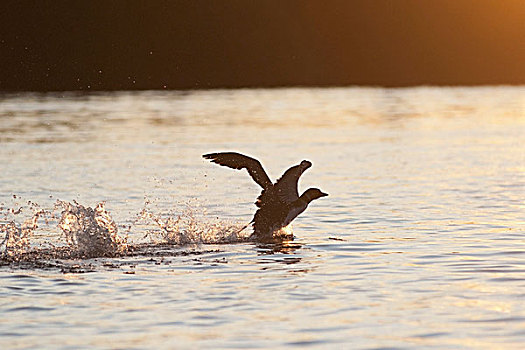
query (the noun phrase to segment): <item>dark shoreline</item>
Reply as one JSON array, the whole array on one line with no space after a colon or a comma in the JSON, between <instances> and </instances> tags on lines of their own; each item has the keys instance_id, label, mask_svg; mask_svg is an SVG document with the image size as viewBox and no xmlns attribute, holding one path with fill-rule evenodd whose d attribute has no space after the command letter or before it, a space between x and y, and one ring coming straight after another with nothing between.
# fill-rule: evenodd
<instances>
[{"instance_id":1,"label":"dark shoreline","mask_svg":"<svg viewBox=\"0 0 525 350\"><path fill-rule=\"evenodd\" d=\"M179 92L182 94L204 91L223 90L248 90L309 89L350 89L354 88L373 89L398 89L441 88L456 89L469 88L514 88L525 87L525 82L513 84L504 83L484 84L459 84L455 85L449 84L431 84L409 85L314 85L310 86L304 85L293 85L283 86L279 85L259 86L245 86L227 87L223 86L211 87L183 88L150 89L146 88L142 89L138 88L132 89L78 89L62 90L58 89L54 90L36 90L24 89L0 90L0 96L5 96L21 94L33 94L40 95L65 93L64 94L81 96L93 94L116 93L139 93L151 91L152 92Z\"/></svg>"}]
</instances>

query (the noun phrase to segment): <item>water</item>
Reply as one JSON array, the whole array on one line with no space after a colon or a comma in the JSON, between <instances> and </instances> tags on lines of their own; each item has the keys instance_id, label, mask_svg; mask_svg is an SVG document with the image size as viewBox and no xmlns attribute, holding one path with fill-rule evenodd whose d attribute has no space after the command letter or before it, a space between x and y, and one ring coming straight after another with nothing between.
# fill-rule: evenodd
<instances>
[{"instance_id":1,"label":"water","mask_svg":"<svg viewBox=\"0 0 525 350\"><path fill-rule=\"evenodd\" d=\"M438 349L520 349L525 342L525 87L484 87L480 88L215 90L194 92L132 92L88 94L32 94L4 95L0 100L0 188L3 235L12 227L12 252L41 252L9 260L5 251L0 270L0 347L69 349L96 348L269 348ZM259 190L246 173L219 167L200 158L206 152L235 150L259 158L273 180L286 169L306 158L314 163L300 181L300 190L316 186L331 195L312 204L294 223L295 240L278 245L260 245L231 234L250 220ZM108 239L93 254L91 237Z\"/></svg>"}]
</instances>

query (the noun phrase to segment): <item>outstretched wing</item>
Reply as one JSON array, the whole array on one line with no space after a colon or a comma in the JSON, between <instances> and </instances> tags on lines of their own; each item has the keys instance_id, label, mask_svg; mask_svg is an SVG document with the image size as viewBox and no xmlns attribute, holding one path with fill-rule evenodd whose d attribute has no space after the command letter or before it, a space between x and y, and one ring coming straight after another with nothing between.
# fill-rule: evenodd
<instances>
[{"instance_id":1,"label":"outstretched wing","mask_svg":"<svg viewBox=\"0 0 525 350\"><path fill-rule=\"evenodd\" d=\"M304 169L301 165L297 165L288 169L277 181L274 186L274 192L280 199L282 201L286 203L291 203L295 201L299 198L298 189L298 181L304 170Z\"/></svg>"},{"instance_id":2,"label":"outstretched wing","mask_svg":"<svg viewBox=\"0 0 525 350\"><path fill-rule=\"evenodd\" d=\"M203 158L208 159L217 164L235 169L247 169L248 172L252 179L264 189L268 189L274 186L258 160L235 152L222 152L220 153L212 153L203 155Z\"/></svg>"},{"instance_id":3,"label":"outstretched wing","mask_svg":"<svg viewBox=\"0 0 525 350\"><path fill-rule=\"evenodd\" d=\"M301 164L289 168L274 185L270 188L262 191L255 204L260 208L265 205L276 200L279 202L286 204L290 204L299 199L298 188L298 181L303 172L311 166L311 162L307 161L302 161Z\"/></svg>"}]
</instances>

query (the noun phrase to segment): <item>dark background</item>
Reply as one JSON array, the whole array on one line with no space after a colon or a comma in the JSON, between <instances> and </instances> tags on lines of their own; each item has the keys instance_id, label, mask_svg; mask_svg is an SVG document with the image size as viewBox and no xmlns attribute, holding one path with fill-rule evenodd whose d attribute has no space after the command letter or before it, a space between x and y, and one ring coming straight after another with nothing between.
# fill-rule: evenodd
<instances>
[{"instance_id":1,"label":"dark background","mask_svg":"<svg viewBox=\"0 0 525 350\"><path fill-rule=\"evenodd\" d=\"M32 90L38 91L71 90L182 89L228 87L323 86L367 85L382 86L507 84L525 84L525 0L258 0L120 1L19 1L3 0L0 4L0 91Z\"/></svg>"}]
</instances>

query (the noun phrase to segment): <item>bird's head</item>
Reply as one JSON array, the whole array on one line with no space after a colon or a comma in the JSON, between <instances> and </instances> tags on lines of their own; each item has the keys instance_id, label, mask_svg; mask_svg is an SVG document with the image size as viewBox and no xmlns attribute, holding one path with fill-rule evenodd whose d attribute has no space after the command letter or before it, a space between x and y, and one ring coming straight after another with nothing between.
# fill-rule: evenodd
<instances>
[{"instance_id":1,"label":"bird's head","mask_svg":"<svg viewBox=\"0 0 525 350\"><path fill-rule=\"evenodd\" d=\"M306 191L305 191L301 197L303 197L309 202L322 197L328 196L328 194L321 191L320 189L316 188L311 188Z\"/></svg>"}]
</instances>

